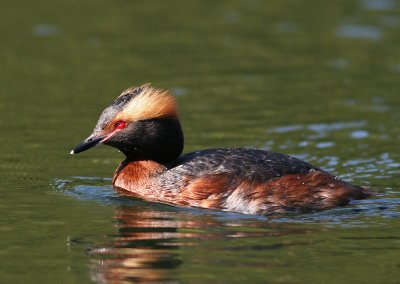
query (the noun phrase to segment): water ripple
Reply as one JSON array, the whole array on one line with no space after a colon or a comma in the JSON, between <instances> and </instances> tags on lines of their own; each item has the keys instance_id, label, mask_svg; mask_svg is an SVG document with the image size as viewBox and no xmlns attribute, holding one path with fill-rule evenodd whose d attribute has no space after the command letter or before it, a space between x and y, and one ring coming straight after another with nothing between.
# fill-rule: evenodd
<instances>
[{"instance_id":1,"label":"water ripple","mask_svg":"<svg viewBox=\"0 0 400 284\"><path fill-rule=\"evenodd\" d=\"M39 24L33 27L33 35L40 37L50 37L55 36L59 34L59 30L57 26L48 24Z\"/></svg>"},{"instance_id":2,"label":"water ripple","mask_svg":"<svg viewBox=\"0 0 400 284\"><path fill-rule=\"evenodd\" d=\"M340 37L348 38L365 39L378 40L382 38L382 33L381 29L375 26L360 25L344 24L338 27L337 26L336 34Z\"/></svg>"},{"instance_id":3,"label":"water ripple","mask_svg":"<svg viewBox=\"0 0 400 284\"><path fill-rule=\"evenodd\" d=\"M366 9L371 10L379 11L392 10L396 7L396 5L395 1L391 0L363 0L361 1L360 1L362 6Z\"/></svg>"}]
</instances>

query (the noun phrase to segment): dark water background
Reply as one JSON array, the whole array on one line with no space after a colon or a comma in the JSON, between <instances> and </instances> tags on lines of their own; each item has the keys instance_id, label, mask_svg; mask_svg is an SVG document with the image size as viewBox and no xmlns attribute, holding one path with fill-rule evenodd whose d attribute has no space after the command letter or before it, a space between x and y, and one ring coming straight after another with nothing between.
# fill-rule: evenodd
<instances>
[{"instance_id":1,"label":"dark water background","mask_svg":"<svg viewBox=\"0 0 400 284\"><path fill-rule=\"evenodd\" d=\"M220 282L225 283L400 283L400 192L400 126L400 2L395 0L215 1L104 1L19 1L3 0L0 4L0 76L1 80L0 93L0 283L126 283L130 281L184 283ZM250 146L292 154L331 171L348 181L373 187L380 195L367 200L355 202L348 207L310 214L276 216L265 218L192 209L182 209L118 196L111 187L111 176L122 155L109 147L100 147L78 156L70 156L68 151L90 133L101 110L125 88L150 81L158 87L171 88L178 100L186 138L186 152L209 147Z\"/></svg>"}]
</instances>

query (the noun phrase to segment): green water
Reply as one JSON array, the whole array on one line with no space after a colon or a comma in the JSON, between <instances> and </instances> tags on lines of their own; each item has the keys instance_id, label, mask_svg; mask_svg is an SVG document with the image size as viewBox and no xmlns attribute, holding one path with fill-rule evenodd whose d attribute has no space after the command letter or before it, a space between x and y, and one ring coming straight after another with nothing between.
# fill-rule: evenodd
<instances>
[{"instance_id":1,"label":"green water","mask_svg":"<svg viewBox=\"0 0 400 284\"><path fill-rule=\"evenodd\" d=\"M399 152L400 124L400 1L391 0L219 1L92 1L5 1L0 2L0 67L0 150L0 283L123 283L134 282L205 283L400 283L400 192L400 156ZM310 214L276 216L267 218L178 208L120 197L112 190L110 177L122 156L116 150L103 146L73 157L67 153L90 133L102 109L126 87L151 81L156 87L171 88L177 97L186 138L185 152L210 147L235 146L251 146L295 155L357 184L369 185L380 193L376 197L354 203L347 207Z\"/></svg>"}]
</instances>

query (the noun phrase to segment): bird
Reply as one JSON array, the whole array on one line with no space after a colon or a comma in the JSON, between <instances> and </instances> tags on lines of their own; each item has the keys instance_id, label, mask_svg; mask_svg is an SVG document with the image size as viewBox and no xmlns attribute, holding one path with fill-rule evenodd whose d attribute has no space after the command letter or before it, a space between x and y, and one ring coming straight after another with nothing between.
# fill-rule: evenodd
<instances>
[{"instance_id":1,"label":"bird","mask_svg":"<svg viewBox=\"0 0 400 284\"><path fill-rule=\"evenodd\" d=\"M72 150L70 154L76 154L102 144L116 148L125 155L125 159L118 166L114 174L112 182L113 186L119 193L139 198L148 201L184 207L195 207L254 215L265 215L279 213L290 213L313 212L347 205L350 201L369 197L371 193L368 187L351 184L322 169L290 155L252 148L217 148L201 150L182 155L184 144L184 138L175 98L168 89L157 88L148 83L124 91L109 105L103 110L91 135Z\"/></svg>"}]
</instances>

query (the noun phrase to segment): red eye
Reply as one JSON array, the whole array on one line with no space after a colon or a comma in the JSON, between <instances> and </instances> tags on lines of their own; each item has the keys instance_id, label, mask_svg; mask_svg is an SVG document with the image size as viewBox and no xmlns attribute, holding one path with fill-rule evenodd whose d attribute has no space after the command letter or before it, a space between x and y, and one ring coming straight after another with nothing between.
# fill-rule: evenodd
<instances>
[{"instance_id":1,"label":"red eye","mask_svg":"<svg viewBox=\"0 0 400 284\"><path fill-rule=\"evenodd\" d=\"M117 121L114 126L114 129L122 129L126 127L126 122L121 120L119 121Z\"/></svg>"}]
</instances>

